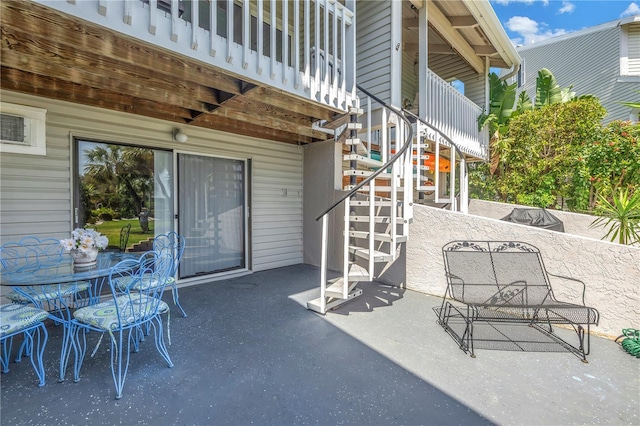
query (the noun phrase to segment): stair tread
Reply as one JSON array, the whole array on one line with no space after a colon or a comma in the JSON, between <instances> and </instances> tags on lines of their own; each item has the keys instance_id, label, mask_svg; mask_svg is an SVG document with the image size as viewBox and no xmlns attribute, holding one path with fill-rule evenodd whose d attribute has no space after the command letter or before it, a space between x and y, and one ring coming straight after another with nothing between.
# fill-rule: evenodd
<instances>
[{"instance_id":1,"label":"stair tread","mask_svg":"<svg viewBox=\"0 0 640 426\"><path fill-rule=\"evenodd\" d=\"M366 259L369 259L369 250L370 249L356 246L349 246L349 251L354 254L358 255ZM392 255L387 253L382 252L377 250L373 250L374 260L387 261L392 259Z\"/></svg>"},{"instance_id":2,"label":"stair tread","mask_svg":"<svg viewBox=\"0 0 640 426\"><path fill-rule=\"evenodd\" d=\"M371 204L369 200L352 200L350 203L351 206L360 207L367 207ZM375 200L374 205L378 207L389 207L393 205L393 202L390 200ZM398 200L396 203L397 205L401 205L402 201Z\"/></svg>"},{"instance_id":3,"label":"stair tread","mask_svg":"<svg viewBox=\"0 0 640 426\"><path fill-rule=\"evenodd\" d=\"M374 233L376 241L381 241L390 242L392 238L390 234L382 233ZM370 232L366 231L349 231L349 235L353 237L362 238L368 238ZM396 242L407 242L407 237L403 235L396 235Z\"/></svg>"},{"instance_id":4,"label":"stair tread","mask_svg":"<svg viewBox=\"0 0 640 426\"><path fill-rule=\"evenodd\" d=\"M369 223L369 215L350 215L350 222ZM388 216L374 216L375 223L390 223L392 219ZM396 217L396 223L401 225L406 220L402 217Z\"/></svg>"},{"instance_id":5,"label":"stair tread","mask_svg":"<svg viewBox=\"0 0 640 426\"><path fill-rule=\"evenodd\" d=\"M376 186L376 189L375 187L376 192L390 192L392 187L388 186ZM356 185L347 185L342 188L346 191L349 191L356 187L354 186ZM361 190L358 191L364 192L364 191L368 192L369 190L369 185L366 185L359 189ZM397 189L398 192L403 192L405 187L401 186L400 185Z\"/></svg>"},{"instance_id":6,"label":"stair tread","mask_svg":"<svg viewBox=\"0 0 640 426\"><path fill-rule=\"evenodd\" d=\"M362 176L367 177L374 173L376 171L368 170L344 170L343 172L343 176ZM376 176L376 179L389 179L393 177L393 175L389 173L385 173L383 172Z\"/></svg>"},{"instance_id":7,"label":"stair tread","mask_svg":"<svg viewBox=\"0 0 640 426\"><path fill-rule=\"evenodd\" d=\"M365 165L372 167L379 167L385 164L380 161L373 158L370 158L364 155L355 154L346 154L342 157L344 161L356 161Z\"/></svg>"}]
</instances>

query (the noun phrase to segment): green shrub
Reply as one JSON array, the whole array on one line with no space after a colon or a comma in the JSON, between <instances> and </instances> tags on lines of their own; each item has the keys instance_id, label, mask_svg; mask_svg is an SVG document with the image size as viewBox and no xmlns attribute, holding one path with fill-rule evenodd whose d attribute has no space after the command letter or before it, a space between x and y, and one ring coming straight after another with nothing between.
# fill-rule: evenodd
<instances>
[{"instance_id":1,"label":"green shrub","mask_svg":"<svg viewBox=\"0 0 640 426\"><path fill-rule=\"evenodd\" d=\"M106 207L101 207L101 208L93 210L91 214L94 216L98 217L102 220L107 221L111 221L118 214L113 209Z\"/></svg>"}]
</instances>

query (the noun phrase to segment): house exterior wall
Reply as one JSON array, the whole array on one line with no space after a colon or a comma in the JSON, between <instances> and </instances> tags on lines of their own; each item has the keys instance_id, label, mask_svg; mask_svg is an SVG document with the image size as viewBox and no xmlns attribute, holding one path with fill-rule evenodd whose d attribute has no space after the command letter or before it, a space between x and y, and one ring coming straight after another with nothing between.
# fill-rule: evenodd
<instances>
[{"instance_id":1,"label":"house exterior wall","mask_svg":"<svg viewBox=\"0 0 640 426\"><path fill-rule=\"evenodd\" d=\"M391 44L391 2L385 1L359 1L357 5L356 26L357 30L356 51L356 81L360 85L385 102L390 104L391 98L391 82L390 75L392 53Z\"/></svg>"},{"instance_id":2,"label":"house exterior wall","mask_svg":"<svg viewBox=\"0 0 640 426\"><path fill-rule=\"evenodd\" d=\"M640 95L637 91L640 86L640 76L620 79L620 55L621 51L620 40L622 29L617 26L607 26L603 29L591 31L581 35L563 36L557 41L543 42L539 45L531 45L520 48L518 52L525 62L526 83L517 91L526 90L531 98L535 98L535 92L537 72L543 68L550 69L561 88L572 85L577 95L592 94L599 98L608 113L604 119L605 123L616 119L627 120L631 118L631 109L619 103L622 102L640 102Z\"/></svg>"},{"instance_id":3,"label":"house exterior wall","mask_svg":"<svg viewBox=\"0 0 640 426\"><path fill-rule=\"evenodd\" d=\"M482 108L486 108L486 87L487 87L485 75L476 74L467 78L463 80L464 86L464 93L466 97L477 105Z\"/></svg>"},{"instance_id":4,"label":"house exterior wall","mask_svg":"<svg viewBox=\"0 0 640 426\"><path fill-rule=\"evenodd\" d=\"M304 148L304 198L303 203L304 221L304 263L316 266L321 266L322 246L322 220L316 220L319 216L344 194L342 190L335 190L342 185L342 170L340 166L342 162L342 146L332 141L311 144ZM341 225L344 215L344 204L341 204L328 214L328 224L327 237L329 241L327 256L327 268L335 271L342 270L343 249L342 238L343 230Z\"/></svg>"},{"instance_id":5,"label":"house exterior wall","mask_svg":"<svg viewBox=\"0 0 640 426\"><path fill-rule=\"evenodd\" d=\"M303 259L303 152L298 146L192 127L187 130L189 138L187 143L178 145L172 139L173 124L159 120L5 91L1 91L2 101L47 109L46 131L47 156L38 156L4 153L0 155L0 237L2 242L16 240L25 235L37 235L43 237L66 238L72 228L72 179L71 136L173 150L195 154L210 155L251 160L252 169L251 184L251 248L252 270L257 271L301 263ZM287 197L283 196L283 189L287 189Z\"/></svg>"}]
</instances>

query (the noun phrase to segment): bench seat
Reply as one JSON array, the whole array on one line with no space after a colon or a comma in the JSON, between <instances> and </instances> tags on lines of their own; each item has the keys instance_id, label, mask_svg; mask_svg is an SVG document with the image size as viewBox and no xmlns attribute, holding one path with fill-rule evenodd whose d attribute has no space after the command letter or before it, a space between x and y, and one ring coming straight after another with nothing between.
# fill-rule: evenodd
<instances>
[{"instance_id":1,"label":"bench seat","mask_svg":"<svg viewBox=\"0 0 640 426\"><path fill-rule=\"evenodd\" d=\"M585 362L589 351L589 337L590 325L599 323L599 312L595 309L584 304L585 286L583 282L576 279L548 273L545 268L539 250L528 243L512 241L452 241L442 248L447 279L447 288L441 308L437 310L439 323L457 342L461 348L475 357L473 345L473 326L475 322L529 324L548 334L578 356ZM579 295L575 301L561 301L556 298L551 285L551 278L561 280L573 288L567 294ZM553 330L553 325L567 325L574 329L578 338L578 345L573 345L560 338ZM466 325L462 332L456 332L448 325L452 318L463 319Z\"/></svg>"}]
</instances>

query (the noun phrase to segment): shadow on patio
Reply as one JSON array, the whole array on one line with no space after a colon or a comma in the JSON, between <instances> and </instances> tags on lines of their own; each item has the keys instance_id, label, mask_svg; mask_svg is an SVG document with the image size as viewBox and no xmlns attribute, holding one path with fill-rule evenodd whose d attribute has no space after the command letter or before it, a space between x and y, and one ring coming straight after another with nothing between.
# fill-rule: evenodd
<instances>
[{"instance_id":1,"label":"shadow on patio","mask_svg":"<svg viewBox=\"0 0 640 426\"><path fill-rule=\"evenodd\" d=\"M322 317L299 305L313 296L319 280L319 271L311 266L299 265L257 273L239 278L180 289L180 300L190 317L182 318L174 311L171 320L172 345L168 348L176 367L168 369L150 340L142 344L140 353L133 354L122 400L116 401L109 366L108 345L104 341L95 357L85 359L80 383L73 383L69 370L64 384L55 382L61 330L51 326L46 359L47 385L38 389L30 363L12 364L10 373L2 376L2 424L11 424L229 424L486 424L490 423L519 424L638 424L639 362L608 340L593 337L590 363L586 365L569 353L478 351L476 360L464 354L437 324L432 308L439 305L440 299L376 283L365 284L363 296Z\"/></svg>"}]
</instances>

